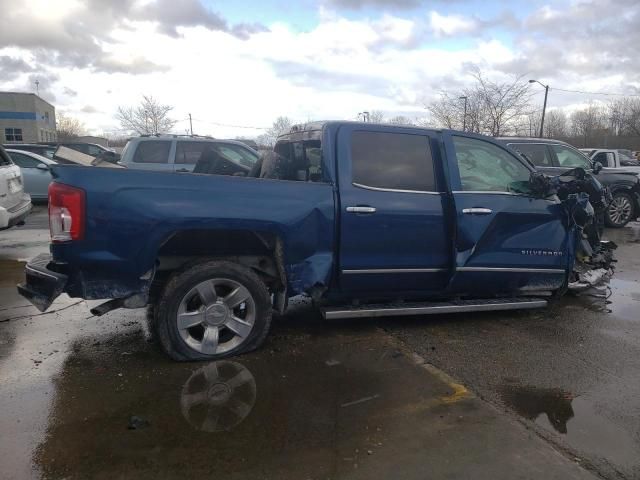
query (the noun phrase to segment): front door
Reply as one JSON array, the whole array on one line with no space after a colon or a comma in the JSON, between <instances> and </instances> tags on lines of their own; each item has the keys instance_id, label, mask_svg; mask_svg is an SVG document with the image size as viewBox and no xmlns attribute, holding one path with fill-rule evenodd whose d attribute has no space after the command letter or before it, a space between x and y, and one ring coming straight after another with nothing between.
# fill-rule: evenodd
<instances>
[{"instance_id":1,"label":"front door","mask_svg":"<svg viewBox=\"0 0 640 480\"><path fill-rule=\"evenodd\" d=\"M395 297L445 290L449 278L451 255L450 235L443 208L446 196L440 192L439 152L436 141L424 131L376 126L349 125L340 128L338 145L340 197L340 287L345 292L357 292L372 298Z\"/></svg>"},{"instance_id":2,"label":"front door","mask_svg":"<svg viewBox=\"0 0 640 480\"><path fill-rule=\"evenodd\" d=\"M546 199L536 198L529 193L528 182L531 171L527 165L505 148L492 141L478 137L445 134L445 145L450 173L457 220L455 273L450 287L453 292L469 296L502 293L517 293L554 290L561 287L565 280L569 257L569 241L565 209L556 196Z\"/></svg>"}]
</instances>

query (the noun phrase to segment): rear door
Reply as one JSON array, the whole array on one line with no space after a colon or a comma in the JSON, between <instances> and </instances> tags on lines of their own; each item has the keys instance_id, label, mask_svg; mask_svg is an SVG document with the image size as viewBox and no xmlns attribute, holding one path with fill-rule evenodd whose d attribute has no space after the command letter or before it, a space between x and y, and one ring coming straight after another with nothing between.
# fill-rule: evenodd
<instances>
[{"instance_id":1,"label":"rear door","mask_svg":"<svg viewBox=\"0 0 640 480\"><path fill-rule=\"evenodd\" d=\"M338 165L340 196L340 244L339 257L341 290L348 292L368 293L371 298L387 297L409 292L421 293L445 290L449 278L451 255L450 237L444 213L445 196L440 190L438 167L440 157L437 142L424 131L376 126L347 125L340 128L338 135Z\"/></svg>"},{"instance_id":2,"label":"rear door","mask_svg":"<svg viewBox=\"0 0 640 480\"><path fill-rule=\"evenodd\" d=\"M518 293L541 290L548 291L561 287L565 279L569 256L569 243L564 209L557 197L546 199L536 198L528 193L528 181L531 170L527 164L507 149L488 139L448 133L444 135L456 213L456 271L451 284L451 290L464 295L490 295L498 293Z\"/></svg>"}]
</instances>

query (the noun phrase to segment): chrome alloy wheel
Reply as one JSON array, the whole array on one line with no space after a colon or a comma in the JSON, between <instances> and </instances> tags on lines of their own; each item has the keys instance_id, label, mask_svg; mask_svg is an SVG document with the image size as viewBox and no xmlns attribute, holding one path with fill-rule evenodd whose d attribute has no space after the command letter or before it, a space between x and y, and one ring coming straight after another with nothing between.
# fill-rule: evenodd
<instances>
[{"instance_id":1,"label":"chrome alloy wheel","mask_svg":"<svg viewBox=\"0 0 640 480\"><path fill-rule=\"evenodd\" d=\"M612 222L618 225L621 225L629 221L632 213L633 207L628 197L624 196L616 196L609 205L608 210L609 217Z\"/></svg>"},{"instance_id":2,"label":"chrome alloy wheel","mask_svg":"<svg viewBox=\"0 0 640 480\"><path fill-rule=\"evenodd\" d=\"M249 336L253 329L256 317L256 307L254 299L248 289L234 280L221 278L202 281L186 293L182 299L177 312L176 319L178 330L181 337L188 346L199 353L210 355L215 354L222 354L231 350L242 344Z\"/></svg>"}]
</instances>

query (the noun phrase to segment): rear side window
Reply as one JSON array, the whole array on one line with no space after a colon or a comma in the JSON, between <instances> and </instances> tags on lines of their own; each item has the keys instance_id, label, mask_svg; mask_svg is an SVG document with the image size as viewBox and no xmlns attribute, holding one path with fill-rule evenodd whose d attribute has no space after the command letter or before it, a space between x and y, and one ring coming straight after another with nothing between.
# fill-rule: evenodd
<instances>
[{"instance_id":1,"label":"rear side window","mask_svg":"<svg viewBox=\"0 0 640 480\"><path fill-rule=\"evenodd\" d=\"M352 180L354 184L371 187L394 190L423 191L436 191L432 156L428 137L421 135L357 131L352 133L351 140Z\"/></svg>"},{"instance_id":2,"label":"rear side window","mask_svg":"<svg viewBox=\"0 0 640 480\"><path fill-rule=\"evenodd\" d=\"M169 152L171 145L171 141L143 141L139 143L133 158L134 163L149 163L164 164L168 163Z\"/></svg>"},{"instance_id":3,"label":"rear side window","mask_svg":"<svg viewBox=\"0 0 640 480\"><path fill-rule=\"evenodd\" d=\"M510 147L525 155L528 160L532 162L535 166L546 167L552 167L553 165L547 146L543 144L531 144L527 143L525 144L509 144Z\"/></svg>"},{"instance_id":4,"label":"rear side window","mask_svg":"<svg viewBox=\"0 0 640 480\"><path fill-rule=\"evenodd\" d=\"M182 141L178 141L177 143L175 161L176 164L196 164L207 146L212 147L211 143L204 142Z\"/></svg>"}]
</instances>

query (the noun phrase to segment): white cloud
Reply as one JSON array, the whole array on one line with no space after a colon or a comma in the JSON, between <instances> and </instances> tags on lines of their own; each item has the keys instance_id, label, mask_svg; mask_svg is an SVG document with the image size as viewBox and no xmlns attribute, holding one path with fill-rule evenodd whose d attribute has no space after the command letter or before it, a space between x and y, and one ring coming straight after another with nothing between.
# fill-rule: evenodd
<instances>
[{"instance_id":1,"label":"white cloud","mask_svg":"<svg viewBox=\"0 0 640 480\"><path fill-rule=\"evenodd\" d=\"M454 35L471 33L478 28L478 22L474 19L465 16L453 14L449 15L442 15L436 11L431 11L429 15L430 28L436 37L452 36Z\"/></svg>"}]
</instances>

